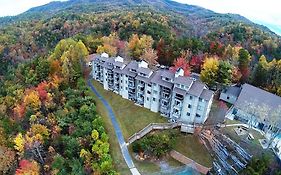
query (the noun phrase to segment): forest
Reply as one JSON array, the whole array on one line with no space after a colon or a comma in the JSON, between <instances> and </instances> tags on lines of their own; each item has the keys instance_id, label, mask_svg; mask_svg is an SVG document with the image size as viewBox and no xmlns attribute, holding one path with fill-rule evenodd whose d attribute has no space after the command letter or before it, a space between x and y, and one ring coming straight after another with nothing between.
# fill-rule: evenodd
<instances>
[{"instance_id":1,"label":"forest","mask_svg":"<svg viewBox=\"0 0 281 175\"><path fill-rule=\"evenodd\" d=\"M129 7L122 10L118 9L112 13L107 10L102 10L98 13L80 13L64 12L58 13L49 18L25 20L8 24L1 27L0 34L0 51L1 67L0 76L10 67L25 61L40 57L45 57L55 46L60 40L71 37L77 40L82 40L90 53L96 53L107 52L112 56L118 55L132 59L138 59L143 58L154 64L158 63L162 65L171 66L175 65L185 67L187 71L186 76L190 72L203 73L202 80L211 86L226 85L234 83L249 83L262 88L278 95L281 95L280 88L281 83L280 72L281 44L280 37L266 32L259 28L251 26L246 23L236 23L230 24L215 31L211 31L207 34L199 37L195 35L187 34L191 26L184 19L180 14L164 13L148 7ZM261 74L262 78L258 78Z\"/></svg>"},{"instance_id":2,"label":"forest","mask_svg":"<svg viewBox=\"0 0 281 175\"><path fill-rule=\"evenodd\" d=\"M0 165L0 172L6 174L14 174L18 175L31 174L35 175L40 174L72 174L79 175L88 174L117 174L114 169L112 163L112 159L109 153L109 147L108 138L100 116L96 112L95 102L93 98L86 87L81 64L88 55L88 51L82 41L76 41L72 39L61 40L49 56L45 58L37 58L27 62L18 64L15 68L9 70L9 72L1 82L0 113L0 130L1 134L0 143L1 156Z\"/></svg>"}]
</instances>

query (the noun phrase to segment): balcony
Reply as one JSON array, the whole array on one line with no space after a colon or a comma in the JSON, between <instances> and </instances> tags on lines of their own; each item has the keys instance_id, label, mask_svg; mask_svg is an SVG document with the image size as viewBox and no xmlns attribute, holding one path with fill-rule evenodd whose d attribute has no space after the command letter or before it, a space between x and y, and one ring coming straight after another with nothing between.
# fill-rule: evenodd
<instances>
[{"instance_id":1,"label":"balcony","mask_svg":"<svg viewBox=\"0 0 281 175\"><path fill-rule=\"evenodd\" d=\"M139 85L137 89L139 89L137 90L143 92L144 93L145 88L143 87L139 87Z\"/></svg>"}]
</instances>

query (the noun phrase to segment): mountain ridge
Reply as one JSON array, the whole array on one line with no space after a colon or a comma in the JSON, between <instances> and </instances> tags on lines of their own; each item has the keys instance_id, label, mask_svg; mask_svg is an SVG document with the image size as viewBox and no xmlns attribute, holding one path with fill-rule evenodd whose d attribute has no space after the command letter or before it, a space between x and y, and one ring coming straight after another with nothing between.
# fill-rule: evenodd
<instances>
[{"instance_id":1,"label":"mountain ridge","mask_svg":"<svg viewBox=\"0 0 281 175\"><path fill-rule=\"evenodd\" d=\"M48 18L59 13L64 10L69 11L80 13L89 13L89 11L83 11L85 6L102 6L106 7L113 6L138 6L145 5L157 10L161 11L165 10L179 14L183 15L188 18L190 18L190 21L198 18L212 20L217 19L221 19L222 24L227 22L238 23L244 23L258 28L259 29L272 35L280 36L275 33L265 26L256 23L239 14L225 13L217 13L211 10L201 7L194 5L183 4L175 1L169 0L156 0L154 1L148 0L90 0L70 0L66 1L53 1L44 5L31 8L25 12L18 15L17 16L5 17L0 18L0 26L6 25L20 21L24 21L24 19L31 20L29 19ZM76 8L74 7L81 7L80 10ZM205 35L207 33L201 32Z\"/></svg>"}]
</instances>

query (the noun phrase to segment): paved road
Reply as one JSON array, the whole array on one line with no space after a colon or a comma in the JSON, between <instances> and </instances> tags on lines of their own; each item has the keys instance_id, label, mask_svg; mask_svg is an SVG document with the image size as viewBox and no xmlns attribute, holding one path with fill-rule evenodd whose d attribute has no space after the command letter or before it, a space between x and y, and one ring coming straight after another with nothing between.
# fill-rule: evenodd
<instances>
[{"instance_id":1,"label":"paved road","mask_svg":"<svg viewBox=\"0 0 281 175\"><path fill-rule=\"evenodd\" d=\"M128 166L130 170L133 175L140 175L139 171L136 168L129 153L126 143L122 134L121 128L120 127L114 114L112 109L108 103L98 92L93 85L89 79L87 81L88 85L95 94L102 102L106 108L112 123L115 130L116 135L121 149L121 151L126 163Z\"/></svg>"}]
</instances>

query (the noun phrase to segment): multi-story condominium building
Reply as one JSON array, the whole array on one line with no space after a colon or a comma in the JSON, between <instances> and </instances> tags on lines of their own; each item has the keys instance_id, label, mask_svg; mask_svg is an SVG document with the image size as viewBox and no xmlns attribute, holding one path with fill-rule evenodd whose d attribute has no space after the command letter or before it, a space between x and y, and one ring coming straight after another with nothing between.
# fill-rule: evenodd
<instances>
[{"instance_id":1,"label":"multi-story condominium building","mask_svg":"<svg viewBox=\"0 0 281 175\"><path fill-rule=\"evenodd\" d=\"M183 69L178 69L176 73L166 69L159 69L155 71L150 69L145 61L132 61L127 64L124 63L123 58L119 57L113 58L109 58L104 54L102 55L94 55L92 63L92 74L93 78L103 84L104 89L112 91L120 95L124 98L134 101L138 105L142 106L149 109L154 112L158 112L163 116L167 117L175 121L180 121L187 124L201 124L205 122L208 116L211 106L213 98L213 91L209 90L205 84L191 77L185 77Z\"/></svg>"}]
</instances>

